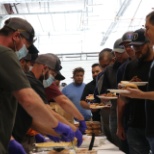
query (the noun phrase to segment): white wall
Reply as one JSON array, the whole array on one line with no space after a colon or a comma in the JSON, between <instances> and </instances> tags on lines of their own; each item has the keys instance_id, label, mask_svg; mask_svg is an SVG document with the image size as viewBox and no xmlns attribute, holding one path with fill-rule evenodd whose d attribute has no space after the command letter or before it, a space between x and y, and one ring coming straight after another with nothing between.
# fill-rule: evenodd
<instances>
[{"instance_id":1,"label":"white wall","mask_svg":"<svg viewBox=\"0 0 154 154\"><path fill-rule=\"evenodd\" d=\"M72 77L72 73L74 68L79 67L83 67L85 70L84 82L87 83L91 81L92 79L91 66L93 63L97 63L98 62L97 59L96 60L82 61L62 61L62 67L63 67L61 71L61 72L65 77L66 79L62 81L61 82L61 83L64 82L68 84L72 82L74 80L70 77Z\"/></svg>"}]
</instances>

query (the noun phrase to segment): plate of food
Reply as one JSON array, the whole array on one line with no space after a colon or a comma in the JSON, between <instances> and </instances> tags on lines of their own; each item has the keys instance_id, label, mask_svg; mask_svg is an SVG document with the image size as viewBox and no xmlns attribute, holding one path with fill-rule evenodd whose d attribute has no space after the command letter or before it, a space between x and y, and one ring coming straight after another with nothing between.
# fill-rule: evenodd
<instances>
[{"instance_id":1,"label":"plate of food","mask_svg":"<svg viewBox=\"0 0 154 154\"><path fill-rule=\"evenodd\" d=\"M129 91L125 89L108 89L108 91L115 93L120 93L118 94L123 93L129 93Z\"/></svg>"},{"instance_id":2,"label":"plate of food","mask_svg":"<svg viewBox=\"0 0 154 154\"><path fill-rule=\"evenodd\" d=\"M97 96L98 98L103 99L117 99L118 98L115 93L110 93L112 92L104 94L98 95Z\"/></svg>"},{"instance_id":3,"label":"plate of food","mask_svg":"<svg viewBox=\"0 0 154 154\"><path fill-rule=\"evenodd\" d=\"M86 96L86 100L94 100L94 95L92 94L88 94L90 95Z\"/></svg>"},{"instance_id":4,"label":"plate of food","mask_svg":"<svg viewBox=\"0 0 154 154\"><path fill-rule=\"evenodd\" d=\"M59 148L60 149L61 148L72 147L76 145L77 145L77 140L75 137L74 140L71 142L54 142L50 141L52 142L48 142L36 143L35 146L37 148L41 148L39 149L46 148Z\"/></svg>"},{"instance_id":5,"label":"plate of food","mask_svg":"<svg viewBox=\"0 0 154 154\"><path fill-rule=\"evenodd\" d=\"M129 82L135 84L138 86L144 86L148 84L148 82Z\"/></svg>"},{"instance_id":6,"label":"plate of food","mask_svg":"<svg viewBox=\"0 0 154 154\"><path fill-rule=\"evenodd\" d=\"M90 109L98 109L111 107L111 104L106 104L106 105L103 103L92 103L94 104L90 104Z\"/></svg>"}]
</instances>

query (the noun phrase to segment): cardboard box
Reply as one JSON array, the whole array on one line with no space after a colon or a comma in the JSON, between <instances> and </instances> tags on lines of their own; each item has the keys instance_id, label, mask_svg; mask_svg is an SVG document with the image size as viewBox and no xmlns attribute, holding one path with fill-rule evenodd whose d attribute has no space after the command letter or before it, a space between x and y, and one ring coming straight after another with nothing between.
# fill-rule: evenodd
<instances>
[{"instance_id":1,"label":"cardboard box","mask_svg":"<svg viewBox=\"0 0 154 154\"><path fill-rule=\"evenodd\" d=\"M67 120L72 123L74 123L74 119L73 116L64 111L58 104L54 102L50 102L50 105L52 109L63 117Z\"/></svg>"}]
</instances>

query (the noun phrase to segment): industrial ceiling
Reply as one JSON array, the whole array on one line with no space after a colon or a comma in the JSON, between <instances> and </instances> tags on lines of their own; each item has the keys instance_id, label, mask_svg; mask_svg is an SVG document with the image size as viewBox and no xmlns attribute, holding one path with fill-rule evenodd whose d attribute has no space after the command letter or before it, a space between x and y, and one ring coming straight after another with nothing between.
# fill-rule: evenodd
<instances>
[{"instance_id":1,"label":"industrial ceiling","mask_svg":"<svg viewBox=\"0 0 154 154\"><path fill-rule=\"evenodd\" d=\"M106 47L112 48L115 40L121 37L123 33L129 30L135 30L142 27L145 22L145 16L153 10L154 4L154 0L0 0L0 15L1 27L2 27L4 20L10 17L15 17L13 16L21 17L29 21L33 26L36 32L37 41L34 43L41 53L45 53L50 52L58 54L73 53L89 53L98 52L102 49Z\"/></svg>"}]
</instances>

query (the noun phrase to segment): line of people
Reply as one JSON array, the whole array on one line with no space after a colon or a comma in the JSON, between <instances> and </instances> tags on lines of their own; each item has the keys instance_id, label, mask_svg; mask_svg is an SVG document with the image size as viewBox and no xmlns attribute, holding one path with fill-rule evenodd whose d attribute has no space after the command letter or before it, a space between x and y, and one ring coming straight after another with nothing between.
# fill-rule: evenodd
<instances>
[{"instance_id":1,"label":"line of people","mask_svg":"<svg viewBox=\"0 0 154 154\"><path fill-rule=\"evenodd\" d=\"M96 96L101 94L108 93L108 89L115 89L119 88L118 85L122 80L130 81L135 81L136 77L142 81L148 81L148 86L143 86L138 89L133 89L129 88L129 93L127 94L123 93L119 94L117 100L110 100L111 104L112 104L111 108L102 109L97 111L100 116L100 118L103 130L108 139L126 153L135 154L149 154L150 152L154 153L153 126L153 102L154 98L153 91L154 86L153 83L153 69L154 65L153 58L154 32L154 12L150 12L146 18L145 29L141 28L134 31L129 31L123 34L123 36L115 41L112 51L106 48L101 51L99 55L99 61L102 68L102 72L98 74L96 83L95 92L93 87L88 88L94 91L95 101L97 103L103 101L109 101L107 100L101 100ZM101 64L101 55L106 53L107 51L110 56L108 56L106 65ZM89 105L85 103L85 96L83 96L80 103L82 107L88 109ZM113 56L111 55L114 54L115 58L108 58ZM105 62L105 58L103 61Z\"/></svg>"}]
</instances>

